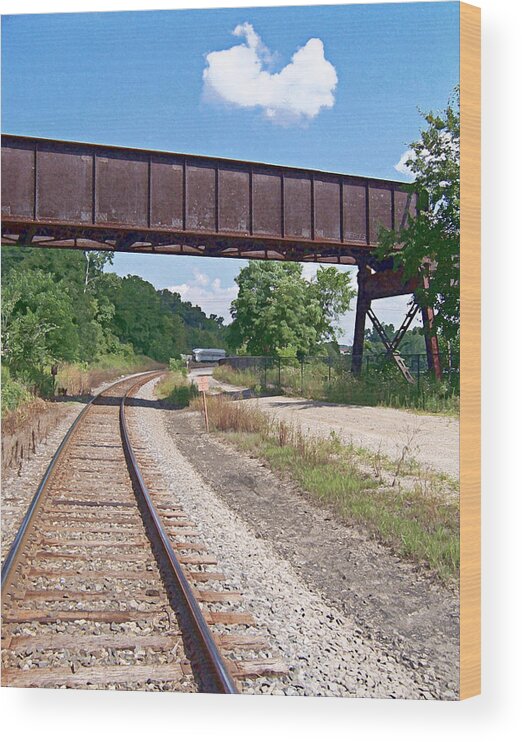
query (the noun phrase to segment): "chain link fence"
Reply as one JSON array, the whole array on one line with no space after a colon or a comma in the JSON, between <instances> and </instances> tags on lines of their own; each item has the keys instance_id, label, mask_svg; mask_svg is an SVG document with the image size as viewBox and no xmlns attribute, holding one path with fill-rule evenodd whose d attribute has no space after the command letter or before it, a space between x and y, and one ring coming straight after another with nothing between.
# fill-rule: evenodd
<instances>
[{"instance_id":1,"label":"chain link fence","mask_svg":"<svg viewBox=\"0 0 522 742\"><path fill-rule=\"evenodd\" d=\"M272 386L282 388L287 385L295 386L296 378L304 386L310 378L320 377L323 382L332 383L337 376L351 374L354 359L351 353L338 356L304 356L299 359L273 356L232 356L220 361L218 365L226 365L237 371L248 371L256 376L258 384L264 388ZM396 367L392 357L387 351L382 353L367 353L362 357L361 370L362 377L387 371L394 372ZM414 378L419 383L429 372L427 353L414 353L408 354L400 353ZM459 370L454 359L446 353L440 353L444 378L458 380Z\"/></svg>"},{"instance_id":2,"label":"chain link fence","mask_svg":"<svg viewBox=\"0 0 522 742\"><path fill-rule=\"evenodd\" d=\"M459 368L454 358L445 353L440 354L443 376L442 382L436 382L428 366L427 353L401 354L415 383L408 383L401 374L390 354L384 353L365 353L362 359L361 372L358 376L352 373L353 358L351 354L335 356L304 356L298 359L273 356L231 356L219 362L220 367L215 374L218 379L266 393L287 393L315 399L356 404L384 404L415 407L423 410L440 411L445 410L449 399L449 407L458 406L459 382Z\"/></svg>"}]
</instances>

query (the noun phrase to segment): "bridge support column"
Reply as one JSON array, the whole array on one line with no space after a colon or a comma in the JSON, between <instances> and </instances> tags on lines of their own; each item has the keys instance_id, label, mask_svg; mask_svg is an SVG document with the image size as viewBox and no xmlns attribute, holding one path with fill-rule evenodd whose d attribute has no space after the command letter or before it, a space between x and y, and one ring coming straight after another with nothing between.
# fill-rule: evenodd
<instances>
[{"instance_id":1,"label":"bridge support column","mask_svg":"<svg viewBox=\"0 0 522 742\"><path fill-rule=\"evenodd\" d=\"M427 358L428 369L433 372L436 379L440 380L442 375L438 340L434 325L434 309L430 306L421 306L422 316ZM429 267L427 264L426 271L422 277L422 282L424 289L429 289Z\"/></svg>"},{"instance_id":2,"label":"bridge support column","mask_svg":"<svg viewBox=\"0 0 522 742\"><path fill-rule=\"evenodd\" d=\"M421 307L422 314L423 326L425 334L425 342L426 348L428 369L433 372L436 379L440 381L442 375L438 339L436 334L433 329L434 313L432 307Z\"/></svg>"},{"instance_id":3,"label":"bridge support column","mask_svg":"<svg viewBox=\"0 0 522 742\"><path fill-rule=\"evenodd\" d=\"M366 265L361 265L357 274L358 286L355 325L352 352L352 364L351 369L353 374L360 375L362 368L364 341L365 323L366 315L371 306L371 301L366 292L366 284L368 276L371 275L369 270Z\"/></svg>"}]
</instances>

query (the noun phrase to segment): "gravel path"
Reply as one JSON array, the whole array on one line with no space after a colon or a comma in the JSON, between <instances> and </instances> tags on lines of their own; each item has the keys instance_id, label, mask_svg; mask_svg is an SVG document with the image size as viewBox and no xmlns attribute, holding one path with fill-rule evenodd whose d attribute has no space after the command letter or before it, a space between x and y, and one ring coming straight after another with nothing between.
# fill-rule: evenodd
<instances>
[{"instance_id":1,"label":"gravel path","mask_svg":"<svg viewBox=\"0 0 522 742\"><path fill-rule=\"evenodd\" d=\"M420 673L402 664L378 642L365 637L353 618L326 602L322 596L306 584L289 561L278 554L269 541L262 538L219 497L184 456L166 427L174 412L144 406L141 410L137 423L143 442L176 497L197 524L211 551L218 557L220 567L242 593L244 607L253 613L259 625L268 632L274 654L279 654L290 667L290 677L285 680L263 679L260 685L252 684L252 691L277 694L412 698L431 698L435 696L426 685ZM152 400L154 381L141 388L140 397Z\"/></svg>"},{"instance_id":2,"label":"gravel path","mask_svg":"<svg viewBox=\"0 0 522 742\"><path fill-rule=\"evenodd\" d=\"M260 409L281 419L297 424L314 435L328 437L333 429L344 442L381 452L395 460L399 457L405 445L410 445L411 457L421 464L457 479L459 475L459 420L445 416L421 415L399 409L332 404L282 396L243 400L241 404L258 405Z\"/></svg>"}]
</instances>

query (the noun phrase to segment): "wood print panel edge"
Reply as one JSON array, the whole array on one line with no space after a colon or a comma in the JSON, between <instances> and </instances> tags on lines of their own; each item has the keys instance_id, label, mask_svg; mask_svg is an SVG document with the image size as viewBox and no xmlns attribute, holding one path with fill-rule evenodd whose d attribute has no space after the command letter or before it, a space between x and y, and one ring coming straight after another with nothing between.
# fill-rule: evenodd
<instances>
[{"instance_id":1,"label":"wood print panel edge","mask_svg":"<svg viewBox=\"0 0 522 742\"><path fill-rule=\"evenodd\" d=\"M480 229L481 187L480 183L481 119L481 95L480 8L460 3L461 167L461 400L460 445L461 519L460 542L461 565L460 570L460 699L466 699L481 692L481 533L480 502L481 472L480 346Z\"/></svg>"}]
</instances>

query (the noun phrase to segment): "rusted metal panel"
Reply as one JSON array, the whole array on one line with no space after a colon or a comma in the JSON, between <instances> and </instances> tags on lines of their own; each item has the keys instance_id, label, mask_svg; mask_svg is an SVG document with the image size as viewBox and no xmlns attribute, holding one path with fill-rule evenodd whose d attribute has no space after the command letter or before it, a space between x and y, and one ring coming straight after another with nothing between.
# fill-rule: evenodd
<instances>
[{"instance_id":1,"label":"rusted metal panel","mask_svg":"<svg viewBox=\"0 0 522 742\"><path fill-rule=\"evenodd\" d=\"M341 206L340 195L340 181L338 177L334 176L319 175L314 177L314 238L334 241L339 242L341 237L341 217L340 210Z\"/></svg>"},{"instance_id":2,"label":"rusted metal panel","mask_svg":"<svg viewBox=\"0 0 522 742\"><path fill-rule=\"evenodd\" d=\"M282 236L282 197L281 193L282 179L280 174L255 170L252 176L253 206L253 231L254 235L271 236Z\"/></svg>"},{"instance_id":3,"label":"rusted metal panel","mask_svg":"<svg viewBox=\"0 0 522 742\"><path fill-rule=\"evenodd\" d=\"M73 147L66 145L59 147L43 144L38 147L37 158L37 219L57 221L63 223L93 222L93 153L86 148Z\"/></svg>"},{"instance_id":4,"label":"rusted metal panel","mask_svg":"<svg viewBox=\"0 0 522 742\"><path fill-rule=\"evenodd\" d=\"M2 141L3 181L3 236L10 244L45 236L47 244L70 247L150 251L154 249L189 254L211 254L226 257L248 256L353 263L367 260L377 241L380 227L399 227L406 213L416 214L415 197L407 194L401 183L294 168L215 158L5 135Z\"/></svg>"},{"instance_id":5,"label":"rusted metal panel","mask_svg":"<svg viewBox=\"0 0 522 742\"><path fill-rule=\"evenodd\" d=\"M201 164L193 162L187 165L186 184L186 229L195 232L216 232L216 169L209 164Z\"/></svg>"},{"instance_id":6,"label":"rusted metal panel","mask_svg":"<svg viewBox=\"0 0 522 742\"><path fill-rule=\"evenodd\" d=\"M152 156L150 167L150 227L183 229L184 174L182 161L160 156Z\"/></svg>"},{"instance_id":7,"label":"rusted metal panel","mask_svg":"<svg viewBox=\"0 0 522 742\"><path fill-rule=\"evenodd\" d=\"M344 227L343 242L353 244L367 244L367 189L364 183L357 181L346 179L343 183L343 221Z\"/></svg>"},{"instance_id":8,"label":"rusted metal panel","mask_svg":"<svg viewBox=\"0 0 522 742\"><path fill-rule=\"evenodd\" d=\"M5 141L2 137L2 216L13 217L30 218L34 217L35 155L35 146L32 142L20 141L14 143Z\"/></svg>"},{"instance_id":9,"label":"rusted metal panel","mask_svg":"<svg viewBox=\"0 0 522 742\"><path fill-rule=\"evenodd\" d=\"M95 201L96 205L95 220L97 224L123 225L132 227L147 226L148 222L148 159L145 155L138 153L129 153L110 150L96 153L95 164Z\"/></svg>"},{"instance_id":10,"label":"rusted metal panel","mask_svg":"<svg viewBox=\"0 0 522 742\"><path fill-rule=\"evenodd\" d=\"M388 229L392 229L392 192L390 186L378 184L369 186L369 225L370 243L375 245L378 241L379 233L382 228Z\"/></svg>"},{"instance_id":11,"label":"rusted metal panel","mask_svg":"<svg viewBox=\"0 0 522 742\"><path fill-rule=\"evenodd\" d=\"M414 293L418 286L418 279L416 276L406 280L401 269L392 270L390 269L377 272L368 276L365 280L364 285L364 292L366 297L373 300L409 294Z\"/></svg>"},{"instance_id":12,"label":"rusted metal panel","mask_svg":"<svg viewBox=\"0 0 522 742\"><path fill-rule=\"evenodd\" d=\"M247 235L250 230L250 178L248 170L228 169L220 167L218 184L219 198L218 202L219 212L219 231Z\"/></svg>"},{"instance_id":13,"label":"rusted metal panel","mask_svg":"<svg viewBox=\"0 0 522 742\"><path fill-rule=\"evenodd\" d=\"M312 183L311 176L307 174L291 174L285 173L284 178L284 236L311 239L312 237Z\"/></svg>"}]
</instances>

